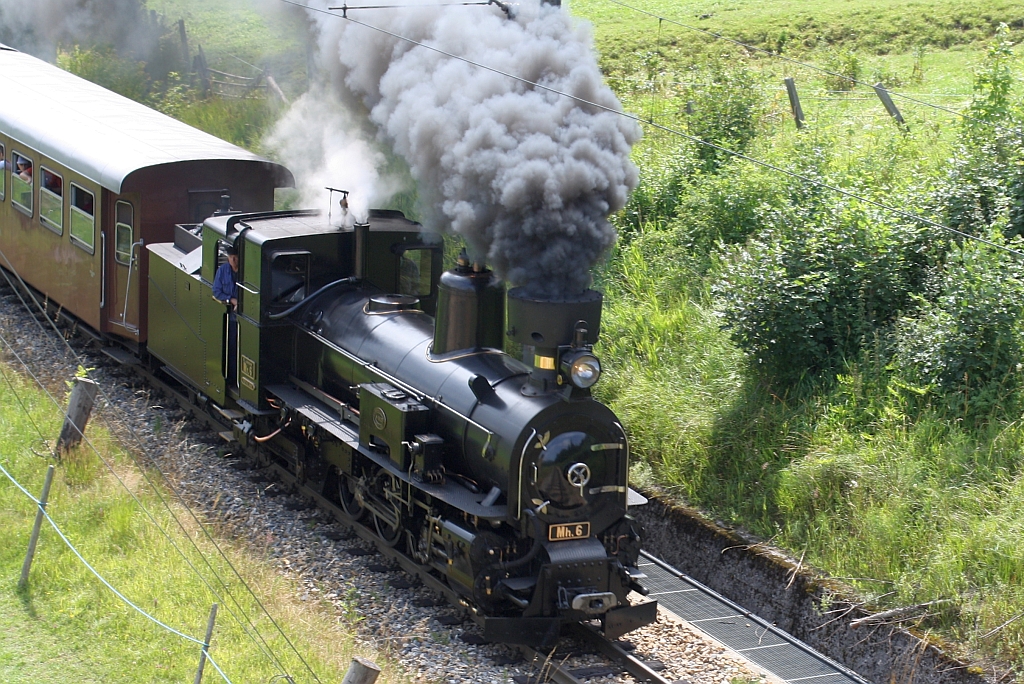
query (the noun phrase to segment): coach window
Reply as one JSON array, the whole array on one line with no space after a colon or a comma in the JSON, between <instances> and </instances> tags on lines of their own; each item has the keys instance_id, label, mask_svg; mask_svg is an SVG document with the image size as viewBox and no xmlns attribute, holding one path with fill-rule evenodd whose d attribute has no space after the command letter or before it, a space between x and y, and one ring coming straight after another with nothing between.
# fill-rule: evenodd
<instances>
[{"instance_id":1,"label":"coach window","mask_svg":"<svg viewBox=\"0 0 1024 684\"><path fill-rule=\"evenodd\" d=\"M131 252L133 241L133 207L129 202L118 201L116 205L115 246L115 260L119 263L129 265L131 258Z\"/></svg>"},{"instance_id":2,"label":"coach window","mask_svg":"<svg viewBox=\"0 0 1024 684\"><path fill-rule=\"evenodd\" d=\"M40 220L44 225L58 234L63 234L63 190L64 186L62 177L44 167L41 167L40 210Z\"/></svg>"},{"instance_id":3,"label":"coach window","mask_svg":"<svg viewBox=\"0 0 1024 684\"><path fill-rule=\"evenodd\" d=\"M4 200L6 191L6 164L5 147L0 143L0 200Z\"/></svg>"},{"instance_id":4,"label":"coach window","mask_svg":"<svg viewBox=\"0 0 1024 684\"><path fill-rule=\"evenodd\" d=\"M17 152L12 152L12 201L16 207L31 216L33 212L34 169L32 160L26 156Z\"/></svg>"},{"instance_id":5,"label":"coach window","mask_svg":"<svg viewBox=\"0 0 1024 684\"><path fill-rule=\"evenodd\" d=\"M70 234L72 242L90 253L94 253L95 229L94 195L86 190L71 182Z\"/></svg>"}]
</instances>

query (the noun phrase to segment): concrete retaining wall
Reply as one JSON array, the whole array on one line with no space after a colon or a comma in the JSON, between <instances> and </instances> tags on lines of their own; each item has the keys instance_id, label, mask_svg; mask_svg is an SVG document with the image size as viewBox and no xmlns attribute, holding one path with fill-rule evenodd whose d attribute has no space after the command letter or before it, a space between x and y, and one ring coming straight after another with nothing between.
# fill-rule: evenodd
<instances>
[{"instance_id":1,"label":"concrete retaining wall","mask_svg":"<svg viewBox=\"0 0 1024 684\"><path fill-rule=\"evenodd\" d=\"M647 530L646 550L683 572L777 626L876 684L982 684L990 681L976 668L971 668L949 657L936 645L927 643L906 631L883 625L851 627L849 622L867 613L844 600L837 600L835 592L838 587L802 568L793 560L706 520L693 511L669 504L654 496L646 506L630 509Z\"/></svg>"}]
</instances>

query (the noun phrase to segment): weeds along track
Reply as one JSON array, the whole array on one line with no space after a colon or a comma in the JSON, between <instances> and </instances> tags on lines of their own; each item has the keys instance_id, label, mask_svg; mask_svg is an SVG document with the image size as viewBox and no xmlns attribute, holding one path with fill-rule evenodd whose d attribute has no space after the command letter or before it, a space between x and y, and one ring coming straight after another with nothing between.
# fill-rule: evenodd
<instances>
[{"instance_id":1,"label":"weeds along track","mask_svg":"<svg viewBox=\"0 0 1024 684\"><path fill-rule=\"evenodd\" d=\"M136 367L122 365L103 353L50 303L46 316L57 317L74 355L37 311L26 311L17 293L5 283L0 284L0 331L27 368L5 350L0 357L16 371L30 371L58 397L81 363L102 386L109 403L101 402L98 410L127 448L142 456L145 465L163 473L195 514L212 528L220 542L237 544L266 559L297 587L298 597L314 610L329 612L351 629L357 642L393 660L412 681L487 682L544 680L566 682L598 680L669 682L684 679L696 684L717 684L724 680L768 681L769 676L703 634L663 614L656 623L631 634L628 642L604 643L585 627L550 653L525 653L506 645L483 643L457 596L446 586L420 571L413 561L385 546L380 549L369 529L349 523L333 503L301 487L289 473L234 455L217 433L227 427L192 407L174 388L155 376L143 377Z\"/></svg>"}]
</instances>

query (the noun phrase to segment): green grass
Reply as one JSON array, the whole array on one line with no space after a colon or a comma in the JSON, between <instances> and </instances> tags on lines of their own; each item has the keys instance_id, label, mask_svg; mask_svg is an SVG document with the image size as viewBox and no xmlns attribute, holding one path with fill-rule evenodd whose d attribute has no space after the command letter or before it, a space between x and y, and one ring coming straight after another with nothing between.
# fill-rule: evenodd
<instances>
[{"instance_id":1,"label":"green grass","mask_svg":"<svg viewBox=\"0 0 1024 684\"><path fill-rule=\"evenodd\" d=\"M1001 22L1017 30L1024 28L1024 15L1019 4L1008 0L978 0L969 4L952 0L920 0L909 2L890 0L827 0L820 2L805 0L775 0L766 3L755 0L709 0L694 2L677 2L673 0L624 0L625 4L693 27L727 35L739 41L786 54L798 54L810 49L838 45L871 54L900 53L921 46L943 49L974 43L991 37ZM606 0L571 0L569 7L573 13L593 22L598 43L619 43L624 46L656 39L658 21ZM666 24L661 27L661 39L689 50L703 41L698 33ZM641 38L635 33L641 25L649 35Z\"/></svg>"},{"instance_id":2,"label":"green grass","mask_svg":"<svg viewBox=\"0 0 1024 684\"><path fill-rule=\"evenodd\" d=\"M712 289L731 254L717 240L738 244L783 212L799 234L805 212L836 196L809 192L804 184L748 162L731 160L712 171L700 170L695 144L649 126L633 157L641 167L642 187L620 222L622 242L596 280L607 296L600 352L607 372L595 392L621 416L631 436L634 480L777 545L834 577L845 578L864 600L878 609L941 600L949 602L907 625L954 644L949 650L968 659L996 657L1024 669L1024 620L999 627L1024 611L1024 556L1019 543L1024 505L1024 424L1015 414L982 418L947 407L929 388L909 385L891 363L887 330L842 366L837 377L809 377L789 388L764 382L723 328ZM696 133L698 123L683 107L711 107L706 98L745 97L755 102L757 133L745 151L754 157L941 220L934 193L946 177L961 121L956 115L897 99L911 129L901 133L866 87L835 94L824 76L762 56L747 55L680 29L671 29L603 0L574 0L572 11L594 21L602 65L628 110L685 132ZM1019 5L980 2L964 10L942 1L909 6L893 2L670 3L651 0L642 7L772 49L783 29L788 34L784 53L823 66L845 49L856 57L863 82L885 81L895 90L960 111L970 102L975 71L985 58L986 41L1000 20L1016 26L1012 37L1020 38ZM793 125L781 78L795 76L809 126L799 133ZM743 91L716 92L712 83L740 72L753 84ZM1013 61L1019 100L1022 70L1020 46Z\"/></svg>"},{"instance_id":3,"label":"green grass","mask_svg":"<svg viewBox=\"0 0 1024 684\"><path fill-rule=\"evenodd\" d=\"M5 478L0 478L0 671L4 682L190 682L198 662L198 646L163 630L126 606L91 574L45 522L28 586L19 591L17 583L34 515L34 505ZM137 605L165 623L193 637L202 637L211 605L217 600L155 525L87 447L70 452L57 469L48 510L69 539L100 574ZM190 536L228 584L240 607L221 605L211 653L234 682L267 681L280 672L245 634L230 612L250 618L297 681L307 681L308 674L193 522L186 522L183 533L135 468L103 429L93 424L87 431L98 449L194 565L216 586L216 580L187 540ZM263 559L263 551L218 535L222 547L323 681L340 681L355 650L344 622L338 620L331 606L297 601L295 587ZM21 410L8 384L0 377L0 463L31 492L40 492L47 462L32 451L44 452L32 422ZM60 424L53 405L25 381L5 369L44 435L55 435ZM205 681L217 681L221 678L208 666ZM172 507L179 520L188 520L183 510ZM388 681L397 677L389 667Z\"/></svg>"}]
</instances>

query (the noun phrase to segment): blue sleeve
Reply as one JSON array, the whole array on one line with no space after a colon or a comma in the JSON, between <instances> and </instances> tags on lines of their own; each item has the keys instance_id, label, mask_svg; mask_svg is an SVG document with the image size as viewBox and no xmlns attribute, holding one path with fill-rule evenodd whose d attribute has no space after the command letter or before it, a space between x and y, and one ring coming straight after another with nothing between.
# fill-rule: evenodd
<instances>
[{"instance_id":1,"label":"blue sleeve","mask_svg":"<svg viewBox=\"0 0 1024 684\"><path fill-rule=\"evenodd\" d=\"M228 301L235 297L235 279L230 264L226 263L220 266L216 272L213 287L213 297L220 301Z\"/></svg>"}]
</instances>

